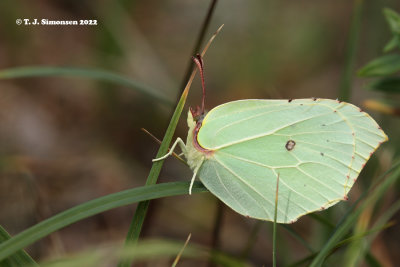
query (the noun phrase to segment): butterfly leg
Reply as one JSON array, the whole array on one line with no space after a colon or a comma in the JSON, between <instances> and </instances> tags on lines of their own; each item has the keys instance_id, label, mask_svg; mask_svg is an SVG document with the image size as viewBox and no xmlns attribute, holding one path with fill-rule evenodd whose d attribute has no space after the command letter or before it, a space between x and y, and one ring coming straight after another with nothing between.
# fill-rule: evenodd
<instances>
[{"instance_id":1,"label":"butterfly leg","mask_svg":"<svg viewBox=\"0 0 400 267\"><path fill-rule=\"evenodd\" d=\"M198 171L202 165L203 161L203 159L195 168L193 172L193 174L190 184L189 191L189 195L191 195L192 191L192 189L196 176L198 172Z\"/></svg>"},{"instance_id":2,"label":"butterfly leg","mask_svg":"<svg viewBox=\"0 0 400 267\"><path fill-rule=\"evenodd\" d=\"M182 139L178 137L172 146L168 153L163 156L159 158L158 158L151 160L154 162L166 159L168 156L172 155L173 152L177 145L179 144L180 147L184 154L185 154L186 150L186 146Z\"/></svg>"}]
</instances>

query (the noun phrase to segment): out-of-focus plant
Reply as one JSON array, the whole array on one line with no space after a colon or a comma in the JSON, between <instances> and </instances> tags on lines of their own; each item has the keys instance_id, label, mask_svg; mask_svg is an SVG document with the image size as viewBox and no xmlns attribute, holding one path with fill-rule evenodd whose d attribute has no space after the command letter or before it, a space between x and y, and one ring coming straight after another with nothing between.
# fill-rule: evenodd
<instances>
[{"instance_id":1,"label":"out-of-focus plant","mask_svg":"<svg viewBox=\"0 0 400 267\"><path fill-rule=\"evenodd\" d=\"M374 59L368 63L357 72L360 77L378 77L367 85L367 89L384 92L390 94L400 93L400 75L399 77L400 68L400 14L393 10L386 7L383 12L392 34L392 37L384 47L383 49L383 53L394 52L396 53L387 54ZM364 106L368 109L374 110L384 114L400 116L400 107L398 103L386 100L385 102L376 100L369 99L364 101Z\"/></svg>"}]
</instances>

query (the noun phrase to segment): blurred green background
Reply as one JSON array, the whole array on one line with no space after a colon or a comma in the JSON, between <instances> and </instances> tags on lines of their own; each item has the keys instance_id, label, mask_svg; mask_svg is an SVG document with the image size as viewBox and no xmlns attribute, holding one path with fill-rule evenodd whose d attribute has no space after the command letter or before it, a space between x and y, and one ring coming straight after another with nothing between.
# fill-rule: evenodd
<instances>
[{"instance_id":1,"label":"blurred green background","mask_svg":"<svg viewBox=\"0 0 400 267\"><path fill-rule=\"evenodd\" d=\"M45 218L85 201L114 192L143 185L159 145L140 129L145 128L157 137L162 138L176 100L210 1L155 0L141 1L82 1L60 0L16 1L0 0L0 70L26 66L62 66L100 69L120 74L145 85L166 96L165 102L122 85L74 75L9 79L0 79L0 222L11 234L15 234ZM245 98L337 98L346 62L346 51L355 2L363 2L361 25L352 75L350 103L360 106L367 99L385 99L385 94L368 91L363 88L369 80L356 77L356 70L380 54L391 35L382 13L383 6L400 11L400 2L396 0L334 1L307 0L297 1L280 0L252 1L218 1L206 35L206 41L220 25L226 24L204 57L208 109L225 102ZM217 200L208 193L153 201L145 223L144 236L185 240L188 233L192 232L192 242L209 245L211 241ZM126 207L110 211L70 226L33 245L28 250L36 260L55 258L112 241L123 242L135 207ZM243 249L255 223L224 207L219 247L224 251L238 256ZM383 145L370 163L384 171L390 166L392 156L399 152L400 118L365 110L375 118L390 138L390 142ZM400 230L395 225L381 234L373 244L372 253L386 266L395 266L400 260ZM265 223L261 227L248 260L257 266L270 261L271 242L271 223ZM287 263L306 256L308 251L283 229L278 230L278 258ZM319 247L329 233L308 216L299 220L293 227L315 247ZM175 159L167 159L158 182L190 180L192 171ZM97 19L97 25L81 26L16 25L16 18L60 20ZM350 195L350 204L370 180L376 169L367 166ZM199 105L201 100L200 80L196 78L189 95L188 106ZM347 202L323 213L336 224ZM186 137L186 108L175 136ZM388 192L389 200L398 197L399 189Z\"/></svg>"}]
</instances>

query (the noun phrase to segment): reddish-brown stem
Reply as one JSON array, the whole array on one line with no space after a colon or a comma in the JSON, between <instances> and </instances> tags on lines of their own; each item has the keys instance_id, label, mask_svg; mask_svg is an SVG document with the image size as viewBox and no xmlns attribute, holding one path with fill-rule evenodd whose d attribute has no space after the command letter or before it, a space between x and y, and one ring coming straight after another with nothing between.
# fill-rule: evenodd
<instances>
[{"instance_id":1,"label":"reddish-brown stem","mask_svg":"<svg viewBox=\"0 0 400 267\"><path fill-rule=\"evenodd\" d=\"M202 92L203 90L202 99L201 114L204 114L205 108L205 89L204 72L204 67L203 60L200 54L196 54L196 56L192 56L193 61L195 62L198 68L199 69L202 86Z\"/></svg>"}]
</instances>

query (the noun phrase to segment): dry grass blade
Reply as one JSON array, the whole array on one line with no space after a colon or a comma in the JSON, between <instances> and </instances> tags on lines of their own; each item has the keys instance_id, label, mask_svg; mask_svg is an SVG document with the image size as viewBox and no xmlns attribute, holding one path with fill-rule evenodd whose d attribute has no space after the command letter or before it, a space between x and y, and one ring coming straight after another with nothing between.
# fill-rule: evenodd
<instances>
[{"instance_id":1,"label":"dry grass blade","mask_svg":"<svg viewBox=\"0 0 400 267\"><path fill-rule=\"evenodd\" d=\"M179 261L182 254L187 245L190 240L191 236L191 234L190 232L182 248L179 252L172 265L172 267L175 267Z\"/></svg>"}]
</instances>

